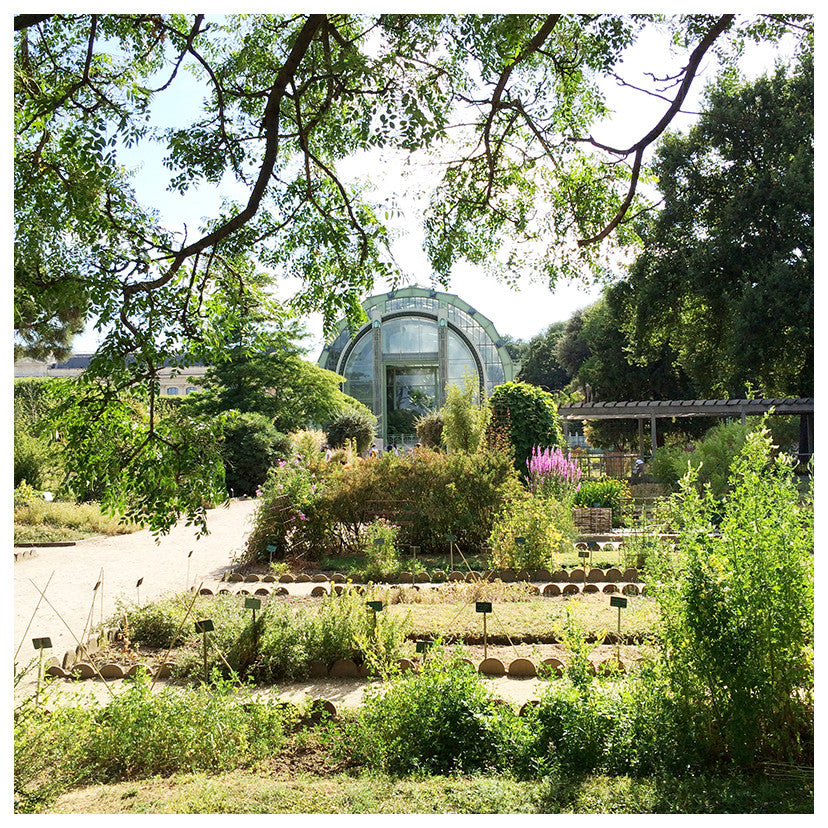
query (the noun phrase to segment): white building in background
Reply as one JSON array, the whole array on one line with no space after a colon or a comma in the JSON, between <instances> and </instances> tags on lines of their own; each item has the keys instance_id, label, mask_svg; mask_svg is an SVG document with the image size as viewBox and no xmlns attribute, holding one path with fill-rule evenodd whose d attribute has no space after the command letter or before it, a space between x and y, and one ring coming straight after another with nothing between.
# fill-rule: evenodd
<instances>
[{"instance_id":1,"label":"white building in background","mask_svg":"<svg viewBox=\"0 0 828 828\"><path fill-rule=\"evenodd\" d=\"M35 360L25 356L15 361L14 370L14 378L33 377L71 377L80 375L88 366L93 354L80 354L71 356L63 362L54 362ZM164 367L159 371L160 389L162 395L167 396L186 395L199 389L194 380L204 376L207 366L188 366L182 368Z\"/></svg>"}]
</instances>

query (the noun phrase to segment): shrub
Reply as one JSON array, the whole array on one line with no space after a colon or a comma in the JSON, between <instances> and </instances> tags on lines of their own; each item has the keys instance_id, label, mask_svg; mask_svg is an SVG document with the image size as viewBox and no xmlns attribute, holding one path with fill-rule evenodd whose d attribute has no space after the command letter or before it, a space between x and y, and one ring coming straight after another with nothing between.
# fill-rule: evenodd
<instances>
[{"instance_id":1,"label":"shrub","mask_svg":"<svg viewBox=\"0 0 828 828\"><path fill-rule=\"evenodd\" d=\"M422 445L428 448L439 448L442 444L442 433L444 426L443 415L438 411L434 411L420 417L415 424L415 428L418 438Z\"/></svg>"},{"instance_id":2,"label":"shrub","mask_svg":"<svg viewBox=\"0 0 828 828\"><path fill-rule=\"evenodd\" d=\"M611 508L613 513L612 520L614 526L620 526L622 519L622 507L631 497L628 484L622 479L606 477L601 479L583 481L572 499L572 505L576 507L582 507Z\"/></svg>"},{"instance_id":3,"label":"shrub","mask_svg":"<svg viewBox=\"0 0 828 828\"><path fill-rule=\"evenodd\" d=\"M376 417L366 410L361 410L353 408L347 408L329 422L326 429L326 436L328 444L334 448L343 448L348 440L354 440L358 454L365 454L374 439L377 426Z\"/></svg>"},{"instance_id":4,"label":"shrub","mask_svg":"<svg viewBox=\"0 0 828 828\"><path fill-rule=\"evenodd\" d=\"M762 428L748 435L741 453L732 464L727 494L718 505L709 486L699 487L696 471L689 470L673 500L672 526L679 534L678 559L651 560L653 590L661 607L666 667L671 693L679 700L696 738L709 752L748 765L763 756L794 761L803 751L812 712L813 672L813 495L801 502L790 459L773 456L768 430Z\"/></svg>"},{"instance_id":5,"label":"shrub","mask_svg":"<svg viewBox=\"0 0 828 828\"><path fill-rule=\"evenodd\" d=\"M465 664L452 664L445 655L436 654L425 661L419 672L403 673L380 686L368 688L356 719L348 734L351 754L373 767L393 773L424 773L429 774L472 773L509 766L517 744L524 735L522 723L509 706L498 705L472 668Z\"/></svg>"},{"instance_id":6,"label":"shrub","mask_svg":"<svg viewBox=\"0 0 828 828\"><path fill-rule=\"evenodd\" d=\"M563 436L556 407L552 395L535 386L520 382L508 382L498 386L493 390L490 400L491 410L490 433L502 432L508 435L514 450L514 461L517 469L524 476L526 472L526 464L533 447L564 447Z\"/></svg>"},{"instance_id":7,"label":"shrub","mask_svg":"<svg viewBox=\"0 0 828 828\"><path fill-rule=\"evenodd\" d=\"M478 406L474 398L480 394L476 379L466 374L463 388L453 385L449 385L446 392L446 401L441 411L443 422L441 439L449 452L460 451L472 453L479 449L487 428L490 416L490 408L485 400Z\"/></svg>"},{"instance_id":8,"label":"shrub","mask_svg":"<svg viewBox=\"0 0 828 828\"><path fill-rule=\"evenodd\" d=\"M688 467L696 470L698 485L709 484L714 497L722 497L727 488L730 466L741 450L749 433L757 428L758 422L752 418L746 424L735 422L717 424L706 433L704 439L694 445L665 447L657 449L650 462L650 474L661 484L677 489L678 483L688 471Z\"/></svg>"},{"instance_id":9,"label":"shrub","mask_svg":"<svg viewBox=\"0 0 828 828\"><path fill-rule=\"evenodd\" d=\"M254 526L246 542L245 559L264 561L283 558L290 554L307 554L311 552L314 544L319 544L320 550L325 547L325 537L331 529L324 518L310 518L320 497L324 479L321 474L302 464L297 457L290 462L280 461L271 469L265 482L259 492L259 502L254 519Z\"/></svg>"},{"instance_id":10,"label":"shrub","mask_svg":"<svg viewBox=\"0 0 828 828\"><path fill-rule=\"evenodd\" d=\"M263 415L255 413L230 412L223 428L224 441L222 447L222 454L225 470L225 482L228 490L238 495L252 496L265 480L269 470L278 460L290 457L292 452L292 444L289 438L277 430L269 419Z\"/></svg>"},{"instance_id":11,"label":"shrub","mask_svg":"<svg viewBox=\"0 0 828 828\"><path fill-rule=\"evenodd\" d=\"M493 527L489 540L492 568L530 569L555 568L559 566L560 556L571 549L571 539L562 532L547 501L528 495L512 501L503 509Z\"/></svg>"},{"instance_id":12,"label":"shrub","mask_svg":"<svg viewBox=\"0 0 828 828\"><path fill-rule=\"evenodd\" d=\"M21 429L15 429L14 436L14 487L19 486L24 480L34 487L40 489L53 485L59 466L55 458L55 449L45 440L32 435Z\"/></svg>"},{"instance_id":13,"label":"shrub","mask_svg":"<svg viewBox=\"0 0 828 828\"><path fill-rule=\"evenodd\" d=\"M383 578L398 572L400 567L400 560L397 546L399 531L399 527L382 518L377 518L369 523L366 527L362 538L363 550L367 560L366 569L366 574L375 579Z\"/></svg>"},{"instance_id":14,"label":"shrub","mask_svg":"<svg viewBox=\"0 0 828 828\"><path fill-rule=\"evenodd\" d=\"M325 432L319 429L306 429L289 434L292 445L292 455L296 457L313 471L318 470L318 466L324 461L324 455L323 448L326 444L327 438Z\"/></svg>"}]
</instances>

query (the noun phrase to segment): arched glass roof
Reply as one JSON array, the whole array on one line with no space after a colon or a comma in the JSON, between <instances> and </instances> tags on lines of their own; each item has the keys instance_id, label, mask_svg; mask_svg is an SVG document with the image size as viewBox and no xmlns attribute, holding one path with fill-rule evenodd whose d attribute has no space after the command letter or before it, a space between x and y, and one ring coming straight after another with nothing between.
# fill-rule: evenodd
<instances>
[{"instance_id":1,"label":"arched glass roof","mask_svg":"<svg viewBox=\"0 0 828 828\"><path fill-rule=\"evenodd\" d=\"M381 438L405 440L413 436L415 417L442 406L448 384L463 385L466 377L471 377L481 392L489 393L497 385L514 378L515 369L510 357L492 322L455 295L415 286L411 286L368 298L363 304L369 321L353 334L344 320L340 323L339 332L319 357L319 365L345 377L344 391L368 406L380 420Z\"/></svg>"}]
</instances>

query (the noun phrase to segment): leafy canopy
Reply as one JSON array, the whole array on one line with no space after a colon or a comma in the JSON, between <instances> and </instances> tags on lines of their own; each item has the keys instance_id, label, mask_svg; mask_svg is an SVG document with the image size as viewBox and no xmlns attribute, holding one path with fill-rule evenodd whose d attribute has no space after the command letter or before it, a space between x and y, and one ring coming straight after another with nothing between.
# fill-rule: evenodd
<instances>
[{"instance_id":1,"label":"leafy canopy","mask_svg":"<svg viewBox=\"0 0 828 828\"><path fill-rule=\"evenodd\" d=\"M813 396L814 373L814 239L813 53L805 50L794 68L778 67L774 73L747 84L726 76L708 92L708 109L686 136L670 135L658 150L656 170L665 205L644 231L645 247L626 280L610 289L611 300L626 313L626 328L636 355L649 363L667 346L702 396L739 396L751 385L760 387L765 396Z\"/></svg>"}]
</instances>

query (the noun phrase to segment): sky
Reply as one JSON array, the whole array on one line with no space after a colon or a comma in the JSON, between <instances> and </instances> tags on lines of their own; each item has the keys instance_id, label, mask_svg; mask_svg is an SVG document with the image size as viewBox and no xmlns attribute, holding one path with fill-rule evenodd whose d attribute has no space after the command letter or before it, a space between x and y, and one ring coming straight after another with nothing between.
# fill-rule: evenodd
<instances>
[{"instance_id":1,"label":"sky","mask_svg":"<svg viewBox=\"0 0 828 828\"><path fill-rule=\"evenodd\" d=\"M481 268L460 262L454 269L448 291L459 295L491 320L501 334L526 341L554 322L568 319L576 310L592 303L600 297L600 287L593 284L560 282L551 291L546 283L522 280L516 289L485 273ZM192 228L218 204L223 193L246 200L246 192L228 184L214 191L205 190L183 197L165 191L169 173L162 166L160 153L145 152L127 161L141 168L135 186L141 199L156 206L170 227L186 222ZM617 114L593 134L617 146L632 143L657 122L667 107L665 101L613 85L606 88L611 107ZM422 247L422 238L413 204L402 202L405 219L391 252L406 276L401 283L431 286L431 271ZM632 83L644 83L644 71L653 71L654 65L661 74L680 70L686 57L682 52L668 63L666 43L653 38L648 41L638 41L622 67L625 78ZM162 95L153 111L157 118L172 124L179 120L182 111L199 100L198 87L183 73L179 73L180 92L176 95ZM385 179L387 194L398 192L398 172L392 163L378 164L375 158L353 161L348 172L355 177L369 175L374 179ZM747 55L743 68L752 77L773 67L774 53L767 49ZM305 320L310 336L307 342L309 359L317 359L323 345L321 317L313 315ZM685 109L695 112L705 83L715 75L713 61L708 61L695 82ZM75 339L75 353L92 352L98 344L98 334L88 329ZM687 129L694 119L691 114L675 120L671 129ZM390 284L378 281L373 292L380 293L390 289ZM291 285L289 279L280 285L280 295L285 296Z\"/></svg>"}]
</instances>

